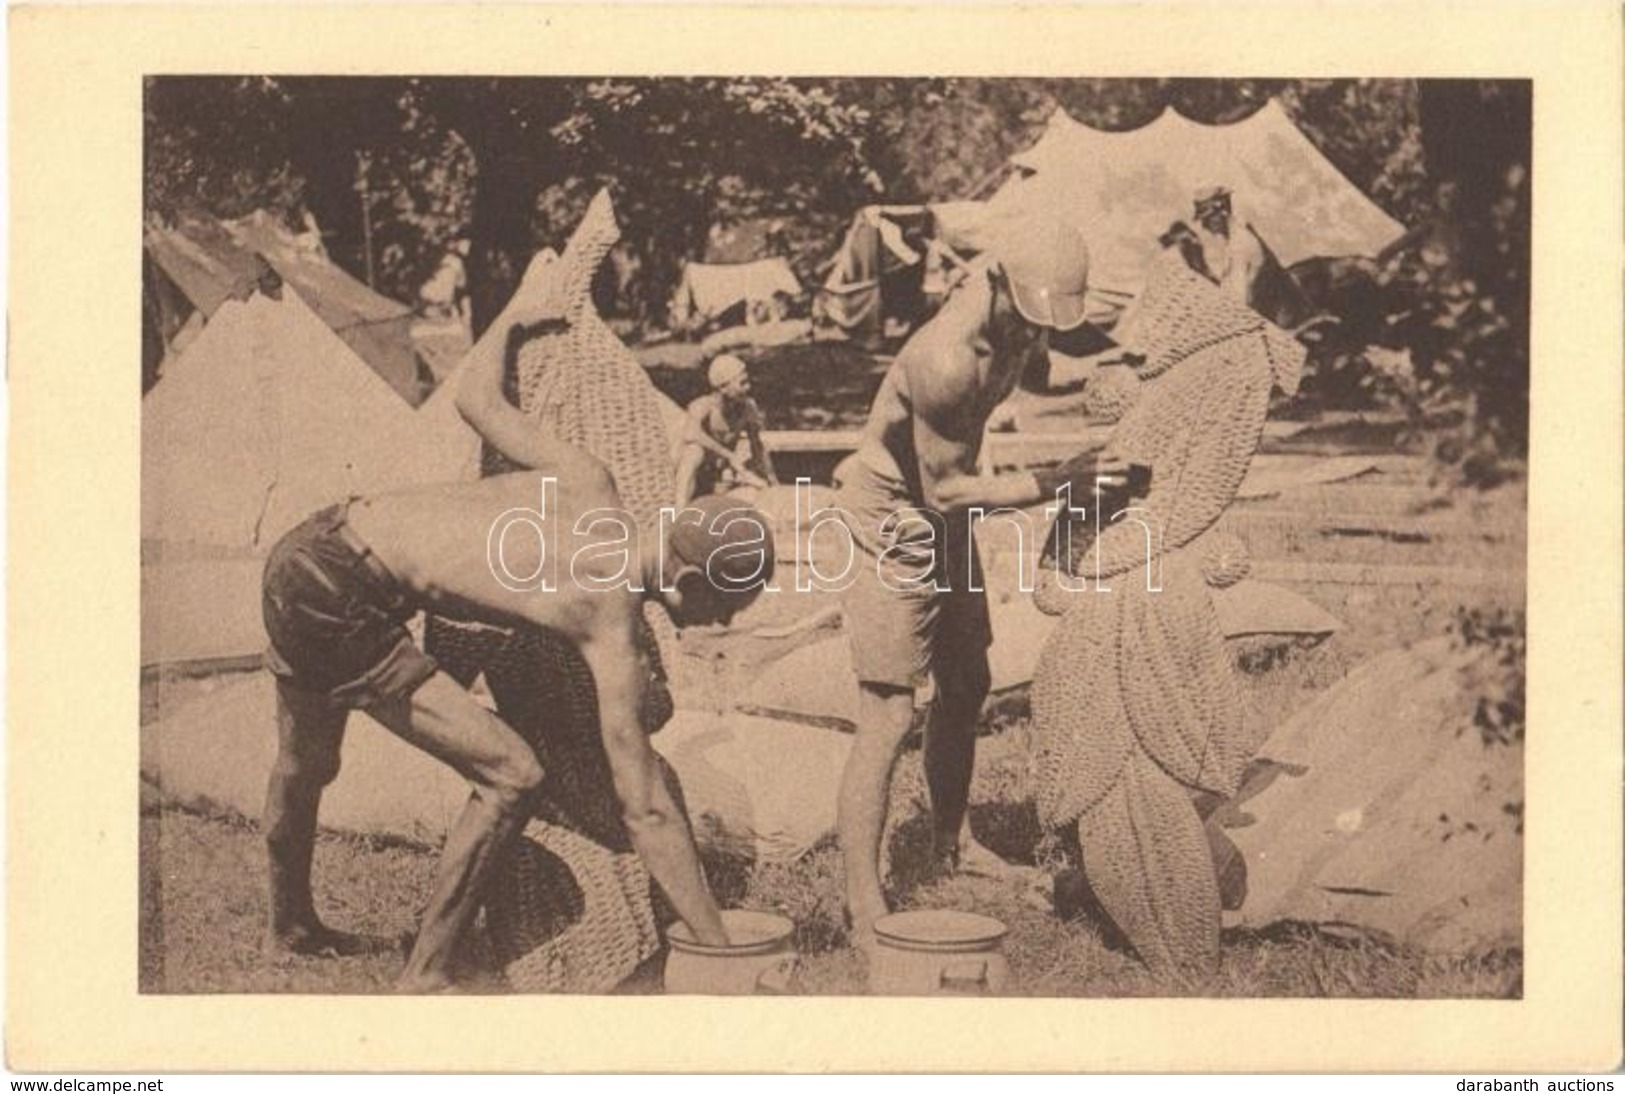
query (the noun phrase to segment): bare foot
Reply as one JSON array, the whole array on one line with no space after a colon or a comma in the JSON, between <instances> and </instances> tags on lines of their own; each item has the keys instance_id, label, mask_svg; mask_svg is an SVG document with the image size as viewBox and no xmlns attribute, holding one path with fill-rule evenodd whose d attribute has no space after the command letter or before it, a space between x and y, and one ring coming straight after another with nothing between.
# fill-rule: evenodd
<instances>
[{"instance_id":1,"label":"bare foot","mask_svg":"<svg viewBox=\"0 0 1625 1094\"><path fill-rule=\"evenodd\" d=\"M273 959L284 959L295 956L314 956L331 958L355 956L394 952L398 946L395 940L378 936L356 934L335 930L318 923L273 931L266 937L265 952Z\"/></svg>"}]
</instances>

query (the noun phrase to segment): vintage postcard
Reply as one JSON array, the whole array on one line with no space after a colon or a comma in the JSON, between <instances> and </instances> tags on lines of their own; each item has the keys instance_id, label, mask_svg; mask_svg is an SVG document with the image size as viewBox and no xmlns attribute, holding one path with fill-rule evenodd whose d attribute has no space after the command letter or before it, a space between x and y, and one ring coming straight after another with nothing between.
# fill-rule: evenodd
<instances>
[{"instance_id":1,"label":"vintage postcard","mask_svg":"<svg viewBox=\"0 0 1625 1094\"><path fill-rule=\"evenodd\" d=\"M795 7L16 8L12 13L11 550L7 1053L24 1070L1602 1070L1620 1049L1620 19L1606 5L1371 6Z\"/></svg>"}]
</instances>

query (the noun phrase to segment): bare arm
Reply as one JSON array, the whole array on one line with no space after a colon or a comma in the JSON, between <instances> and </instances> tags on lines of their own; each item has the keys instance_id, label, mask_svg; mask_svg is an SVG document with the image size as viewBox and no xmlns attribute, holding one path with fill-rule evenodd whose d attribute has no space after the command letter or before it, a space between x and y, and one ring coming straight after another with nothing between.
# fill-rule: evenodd
<instances>
[{"instance_id":1,"label":"bare arm","mask_svg":"<svg viewBox=\"0 0 1625 1094\"><path fill-rule=\"evenodd\" d=\"M753 406L747 434L752 454L751 462L754 469L763 476L769 485L776 485L779 481L773 463L762 439L762 433L765 422L759 409Z\"/></svg>"},{"instance_id":2,"label":"bare arm","mask_svg":"<svg viewBox=\"0 0 1625 1094\"><path fill-rule=\"evenodd\" d=\"M1027 506L1045 499L1037 478L1032 473L1024 471L1001 474L974 473L963 470L975 451L973 443L940 432L930 423L917 418L915 424L915 440L923 501L929 508L946 513L965 510L974 507L997 508Z\"/></svg>"},{"instance_id":3,"label":"bare arm","mask_svg":"<svg viewBox=\"0 0 1625 1094\"><path fill-rule=\"evenodd\" d=\"M1070 491L1071 505L1087 507L1099 487L1122 485L1128 466L1113 453L1082 453L1057 468L994 474L978 473L973 469L986 421L973 412L980 394L972 390L954 390L955 377L949 376L947 384L939 382L926 389L926 398L915 402L913 430L923 500L928 507L945 514L972 508L1022 507L1055 500L1057 491L1064 485Z\"/></svg>"},{"instance_id":4,"label":"bare arm","mask_svg":"<svg viewBox=\"0 0 1625 1094\"><path fill-rule=\"evenodd\" d=\"M1249 302L1252 287L1264 263L1264 256L1260 240L1250 225L1243 223L1236 225L1231 238L1231 264L1227 275L1221 284L1221 288L1234 298L1245 304Z\"/></svg>"},{"instance_id":5,"label":"bare arm","mask_svg":"<svg viewBox=\"0 0 1625 1094\"><path fill-rule=\"evenodd\" d=\"M504 309L468 353L456 397L457 409L470 426L506 458L524 467L553 472L577 463L580 452L509 402L503 391L504 368L509 352L514 352L535 325L562 316L562 306L557 303L551 268L556 260L550 251L543 251L532 261L518 289Z\"/></svg>"},{"instance_id":6,"label":"bare arm","mask_svg":"<svg viewBox=\"0 0 1625 1094\"><path fill-rule=\"evenodd\" d=\"M719 911L704 881L697 852L688 824L669 792L639 716L650 680L650 665L635 636L632 615L637 603L629 597L601 605L592 633L579 647L594 675L598 694L601 729L614 785L633 847L682 920L702 943L719 946L727 942Z\"/></svg>"}]
</instances>

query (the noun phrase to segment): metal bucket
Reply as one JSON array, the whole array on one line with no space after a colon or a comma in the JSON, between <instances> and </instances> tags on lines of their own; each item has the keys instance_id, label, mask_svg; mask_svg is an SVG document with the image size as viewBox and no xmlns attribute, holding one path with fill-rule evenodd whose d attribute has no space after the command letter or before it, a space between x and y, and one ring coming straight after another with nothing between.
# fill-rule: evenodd
<instances>
[{"instance_id":1,"label":"metal bucket","mask_svg":"<svg viewBox=\"0 0 1625 1094\"><path fill-rule=\"evenodd\" d=\"M724 946L709 946L695 941L685 924L675 924L668 933L669 950L664 968L664 983L667 994L738 995L788 995L799 961L791 936L795 927L791 920L773 913L735 909L720 913L731 944Z\"/></svg>"},{"instance_id":2,"label":"metal bucket","mask_svg":"<svg viewBox=\"0 0 1625 1094\"><path fill-rule=\"evenodd\" d=\"M871 969L871 989L878 995L996 995L1002 993L1009 980L1009 965L1002 951L1002 941L1008 929L1001 921L977 914L948 910L918 910L887 915L875 921L876 946Z\"/></svg>"}]
</instances>

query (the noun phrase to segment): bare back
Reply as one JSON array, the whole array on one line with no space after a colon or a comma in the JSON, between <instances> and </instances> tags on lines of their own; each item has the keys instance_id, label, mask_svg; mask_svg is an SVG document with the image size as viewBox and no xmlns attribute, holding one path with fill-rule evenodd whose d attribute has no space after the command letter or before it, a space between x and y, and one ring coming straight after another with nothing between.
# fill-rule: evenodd
<instances>
[{"instance_id":1,"label":"bare back","mask_svg":"<svg viewBox=\"0 0 1625 1094\"><path fill-rule=\"evenodd\" d=\"M640 579L637 532L630 513L623 514L631 542L612 544L621 534L612 522L577 531L578 518L590 511L619 512L623 508L606 472L598 471L561 480L535 472L520 472L469 482L422 487L359 500L350 506L348 523L384 565L430 609L443 615L502 624L525 623L546 627L580 640L603 630L612 617L624 625L636 609L635 593L607 587L624 560L626 578L634 582ZM546 573L551 588L538 588L525 579ZM493 563L494 543L500 547L501 580ZM573 574L572 559L581 565Z\"/></svg>"}]
</instances>

